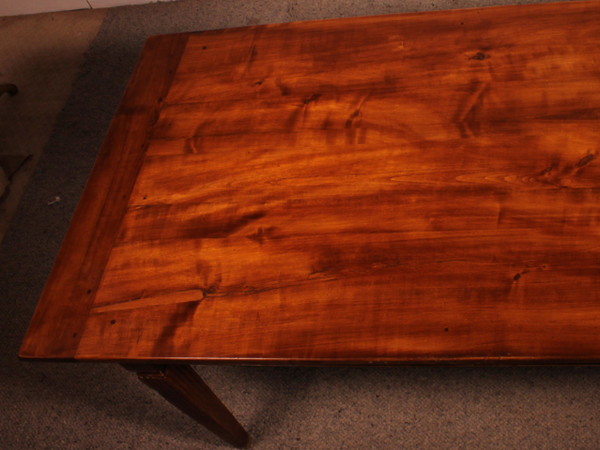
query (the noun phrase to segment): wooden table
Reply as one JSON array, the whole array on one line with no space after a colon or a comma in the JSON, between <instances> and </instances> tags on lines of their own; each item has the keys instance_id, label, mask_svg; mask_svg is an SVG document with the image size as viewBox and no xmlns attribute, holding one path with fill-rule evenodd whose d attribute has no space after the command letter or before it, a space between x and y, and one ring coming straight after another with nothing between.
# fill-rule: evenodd
<instances>
[{"instance_id":1,"label":"wooden table","mask_svg":"<svg viewBox=\"0 0 600 450\"><path fill-rule=\"evenodd\" d=\"M20 351L21 358L116 362L125 365L177 406L235 445L246 445L247 433L187 364L208 363L255 364L596 363L600 362L600 9L597 2L573 2L284 24L152 37L147 42L101 150Z\"/></svg>"}]
</instances>

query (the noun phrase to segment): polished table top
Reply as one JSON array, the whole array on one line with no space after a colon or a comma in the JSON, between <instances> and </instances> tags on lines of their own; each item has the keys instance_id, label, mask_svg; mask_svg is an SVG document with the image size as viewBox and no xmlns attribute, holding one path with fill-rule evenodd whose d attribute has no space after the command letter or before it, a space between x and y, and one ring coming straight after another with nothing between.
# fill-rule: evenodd
<instances>
[{"instance_id":1,"label":"polished table top","mask_svg":"<svg viewBox=\"0 0 600 450\"><path fill-rule=\"evenodd\" d=\"M152 37L148 40L99 155L21 349L20 357L75 360L288 363L551 362L599 362L600 354L600 4L589 1L295 23Z\"/></svg>"}]
</instances>

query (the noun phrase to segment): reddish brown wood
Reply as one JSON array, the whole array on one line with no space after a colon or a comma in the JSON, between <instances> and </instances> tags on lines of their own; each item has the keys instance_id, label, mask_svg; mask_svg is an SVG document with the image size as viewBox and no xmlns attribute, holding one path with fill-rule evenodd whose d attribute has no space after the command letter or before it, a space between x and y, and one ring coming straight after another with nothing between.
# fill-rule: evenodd
<instances>
[{"instance_id":1,"label":"reddish brown wood","mask_svg":"<svg viewBox=\"0 0 600 450\"><path fill-rule=\"evenodd\" d=\"M6 92L7 93L11 96L13 96L17 94L18 93L18 89L16 85L10 83L6 83L4 84L0 84L0 95L1 95Z\"/></svg>"},{"instance_id":2,"label":"reddish brown wood","mask_svg":"<svg viewBox=\"0 0 600 450\"><path fill-rule=\"evenodd\" d=\"M600 356L600 166L598 159L600 136L600 5L596 2L572 2L263 26L152 38L115 120L24 343L21 356L31 358L69 358L78 360L283 363L560 362L599 362Z\"/></svg>"},{"instance_id":3,"label":"reddish brown wood","mask_svg":"<svg viewBox=\"0 0 600 450\"><path fill-rule=\"evenodd\" d=\"M166 365L162 366L144 365L123 365L129 370L135 371L142 382L154 389L172 404L229 443L237 447L246 447L249 442L249 436L243 428L231 413L191 367L187 365Z\"/></svg>"},{"instance_id":4,"label":"reddish brown wood","mask_svg":"<svg viewBox=\"0 0 600 450\"><path fill-rule=\"evenodd\" d=\"M129 199L130 194L148 144L149 131L157 120L159 107L170 86L172 77L188 38L184 34L148 39L98 156L56 260L20 351L20 357L33 358L73 359L83 333L85 323Z\"/></svg>"}]
</instances>

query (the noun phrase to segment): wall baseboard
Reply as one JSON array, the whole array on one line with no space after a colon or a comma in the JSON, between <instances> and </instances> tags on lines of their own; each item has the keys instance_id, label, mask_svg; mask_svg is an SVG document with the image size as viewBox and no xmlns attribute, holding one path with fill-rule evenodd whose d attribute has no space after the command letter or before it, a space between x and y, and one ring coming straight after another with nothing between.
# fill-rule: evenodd
<instances>
[{"instance_id":1,"label":"wall baseboard","mask_svg":"<svg viewBox=\"0 0 600 450\"><path fill-rule=\"evenodd\" d=\"M82 9L92 9L105 8L128 5L151 3L158 1L176 1L174 0L46 0L42 1L38 0L0 0L0 17L5 16L26 15L31 14Z\"/></svg>"}]
</instances>

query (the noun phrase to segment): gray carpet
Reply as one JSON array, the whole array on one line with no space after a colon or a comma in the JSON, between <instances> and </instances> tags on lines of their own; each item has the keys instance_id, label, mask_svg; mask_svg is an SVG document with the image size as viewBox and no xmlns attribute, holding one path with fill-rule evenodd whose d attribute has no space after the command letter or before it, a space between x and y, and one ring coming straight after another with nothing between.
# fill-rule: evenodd
<instances>
[{"instance_id":1,"label":"gray carpet","mask_svg":"<svg viewBox=\"0 0 600 450\"><path fill-rule=\"evenodd\" d=\"M15 356L95 157L146 36L154 34L311 19L516 3L505 1L377 0L231 1L205 0L111 9L87 55L86 60L13 223L0 248L0 406L0 448L215 448L227 446L138 382L134 375L116 366L105 364L41 363L21 362ZM254 448L600 448L600 368L591 367L475 368L411 367L373 368L277 368L209 366L196 368L252 435ZM62 201L47 205L58 194Z\"/></svg>"}]
</instances>

